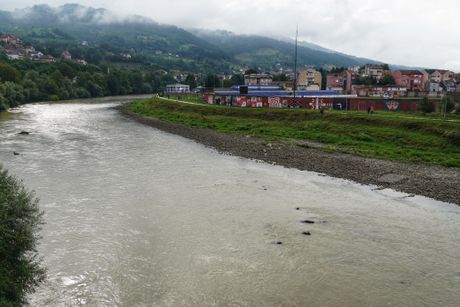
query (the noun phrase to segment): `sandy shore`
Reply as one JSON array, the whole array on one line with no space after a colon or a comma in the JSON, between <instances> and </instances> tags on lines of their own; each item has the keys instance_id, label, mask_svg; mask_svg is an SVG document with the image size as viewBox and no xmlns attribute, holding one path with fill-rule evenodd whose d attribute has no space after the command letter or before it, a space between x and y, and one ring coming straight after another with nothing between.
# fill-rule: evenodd
<instances>
[{"instance_id":1,"label":"sandy shore","mask_svg":"<svg viewBox=\"0 0 460 307\"><path fill-rule=\"evenodd\" d=\"M247 137L220 133L212 130L195 128L162 121L134 113L122 106L118 109L126 116L139 122L167 132L172 133L191 139L222 152L251 159L255 159L288 167L321 173L334 177L352 180L359 183L376 185L380 188L389 188L406 193L426 196L435 199L460 205L460 168L449 168L419 164L411 164L373 159L339 153L328 153L321 150L321 144L297 141L282 141L270 142L261 140L248 136Z\"/></svg>"}]
</instances>

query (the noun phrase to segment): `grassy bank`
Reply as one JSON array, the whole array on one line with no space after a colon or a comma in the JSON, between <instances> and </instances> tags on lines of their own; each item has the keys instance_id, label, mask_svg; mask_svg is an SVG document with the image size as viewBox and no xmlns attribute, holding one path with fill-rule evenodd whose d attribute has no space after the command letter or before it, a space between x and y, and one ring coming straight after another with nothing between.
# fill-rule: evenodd
<instances>
[{"instance_id":1,"label":"grassy bank","mask_svg":"<svg viewBox=\"0 0 460 307\"><path fill-rule=\"evenodd\" d=\"M323 114L308 110L243 109L217 106L184 104L160 98L138 101L128 105L128 110L144 115L179 124L202 128L208 128L224 133L230 133L242 135L249 135L269 140L287 139L316 141L325 144L325 150L339 152L351 153L374 158L412 162L420 162L455 167L460 167L460 122L455 120L450 121L432 120L422 116L385 113L369 116L364 112L343 112L327 111Z\"/></svg>"}]
</instances>

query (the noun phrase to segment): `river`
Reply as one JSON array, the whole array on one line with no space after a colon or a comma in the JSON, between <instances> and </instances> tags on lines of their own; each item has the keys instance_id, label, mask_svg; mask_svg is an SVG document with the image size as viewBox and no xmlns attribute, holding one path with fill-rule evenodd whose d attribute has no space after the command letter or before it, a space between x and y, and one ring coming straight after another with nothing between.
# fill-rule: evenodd
<instances>
[{"instance_id":1,"label":"river","mask_svg":"<svg viewBox=\"0 0 460 307\"><path fill-rule=\"evenodd\" d=\"M113 108L118 101L108 103L88 104L83 102L27 105L7 114L0 114L0 161L13 174L23 179L28 188L35 190L46 216L39 251L48 270L48 280L30 298L31 306L437 306L460 306L460 207L425 198L361 185L344 180L221 154L195 142L148 127L126 119ZM22 130L30 131L31 135L17 135ZM315 224L303 224L308 219Z\"/></svg>"}]
</instances>

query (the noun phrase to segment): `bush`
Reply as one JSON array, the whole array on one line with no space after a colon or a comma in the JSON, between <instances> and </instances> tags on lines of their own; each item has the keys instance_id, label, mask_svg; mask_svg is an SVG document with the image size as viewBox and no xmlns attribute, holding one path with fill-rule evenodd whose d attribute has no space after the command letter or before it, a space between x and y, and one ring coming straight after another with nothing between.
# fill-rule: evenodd
<instances>
[{"instance_id":1,"label":"bush","mask_svg":"<svg viewBox=\"0 0 460 307\"><path fill-rule=\"evenodd\" d=\"M455 106L455 113L460 115L460 102L458 102Z\"/></svg>"},{"instance_id":2,"label":"bush","mask_svg":"<svg viewBox=\"0 0 460 307\"><path fill-rule=\"evenodd\" d=\"M430 113L434 112L434 106L432 102L426 97L424 97L422 101L420 103L419 107L419 111L420 111L424 113Z\"/></svg>"},{"instance_id":3,"label":"bush","mask_svg":"<svg viewBox=\"0 0 460 307\"><path fill-rule=\"evenodd\" d=\"M451 97L447 96L444 96L441 101L442 112L443 112L447 111L445 112L449 113L453 111L455 107L455 105Z\"/></svg>"},{"instance_id":4,"label":"bush","mask_svg":"<svg viewBox=\"0 0 460 307\"><path fill-rule=\"evenodd\" d=\"M49 95L48 97L48 101L59 101L60 99L58 95Z\"/></svg>"},{"instance_id":5,"label":"bush","mask_svg":"<svg viewBox=\"0 0 460 307\"><path fill-rule=\"evenodd\" d=\"M26 190L23 185L22 182L11 176L0 166L0 306L20 306L26 304L26 295L35 291L36 287L45 279L45 269L41 267L41 259L38 258L38 254L36 248L39 238L38 232L42 224L42 217L43 213L39 210L38 202L33 193Z\"/></svg>"}]
</instances>

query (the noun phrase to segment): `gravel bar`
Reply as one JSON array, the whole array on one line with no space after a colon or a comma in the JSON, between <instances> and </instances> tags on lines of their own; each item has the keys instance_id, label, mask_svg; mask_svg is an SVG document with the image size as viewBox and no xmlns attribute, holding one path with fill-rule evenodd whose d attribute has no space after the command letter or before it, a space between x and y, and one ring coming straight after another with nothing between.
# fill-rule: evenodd
<instances>
[{"instance_id":1,"label":"gravel bar","mask_svg":"<svg viewBox=\"0 0 460 307\"><path fill-rule=\"evenodd\" d=\"M329 153L321 150L321 144L296 141L267 141L248 136L244 136L220 133L213 130L191 127L172 123L141 115L130 111L123 105L118 108L125 116L146 125L174 134L191 139L224 153L251 159L260 160L269 163L297 169L316 172L339 178L347 179L363 184L370 184L375 185L382 189L389 188L402 192L424 196L442 201L460 205L460 168L449 168L424 164L412 164L394 161L390 161L367 158L350 154L338 153Z\"/></svg>"}]
</instances>

